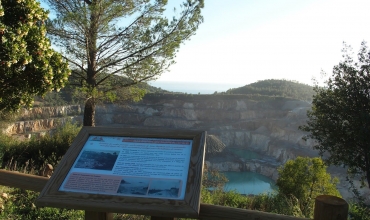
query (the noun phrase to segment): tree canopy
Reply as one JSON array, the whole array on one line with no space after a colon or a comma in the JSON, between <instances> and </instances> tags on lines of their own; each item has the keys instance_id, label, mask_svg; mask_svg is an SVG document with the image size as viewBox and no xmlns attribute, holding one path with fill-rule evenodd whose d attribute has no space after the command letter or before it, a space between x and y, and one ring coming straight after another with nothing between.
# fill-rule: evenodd
<instances>
[{"instance_id":1,"label":"tree canopy","mask_svg":"<svg viewBox=\"0 0 370 220\"><path fill-rule=\"evenodd\" d=\"M23 106L32 106L33 99L36 94L41 96L50 91L62 88L67 80L70 73L67 62L63 61L62 56L51 48L50 42L46 37L46 30L44 22L47 18L47 13L40 7L40 3L34 0L1 0L0 3L0 102L0 111L7 112L16 110Z\"/></svg>"},{"instance_id":2,"label":"tree canopy","mask_svg":"<svg viewBox=\"0 0 370 220\"><path fill-rule=\"evenodd\" d=\"M126 88L130 88L140 82L156 78L173 64L176 53L182 43L193 35L202 21L201 10L204 4L203 0L188 0L181 4L180 8L171 13L167 5L167 0L129 0L125 1L111 0L66 0L60 1L46 0L56 17L49 22L48 32L58 47L62 48L63 54L71 66L72 70L72 86L80 87L79 94L85 95L84 126L95 126L95 106L98 100L104 98L114 100L119 92ZM129 93L135 93L139 96L143 94L137 91L128 90Z\"/></svg>"},{"instance_id":3,"label":"tree canopy","mask_svg":"<svg viewBox=\"0 0 370 220\"><path fill-rule=\"evenodd\" d=\"M362 176L363 182L366 178L369 187L370 185L370 84L370 53L364 41L357 55L359 60L356 63L352 57L350 46L345 45L343 50L345 59L333 68L333 73L324 87L315 86L316 94L313 99L312 108L307 114L308 118L307 125L301 127L302 130L309 132L306 138L316 139L317 143L314 147L320 151L321 155L327 152L330 154L325 154L326 160L331 164L342 166L346 166L351 174Z\"/></svg>"},{"instance_id":4,"label":"tree canopy","mask_svg":"<svg viewBox=\"0 0 370 220\"><path fill-rule=\"evenodd\" d=\"M313 212L314 200L318 195L329 195L340 196L339 192L336 188L338 181L336 178L332 179L330 175L326 172L326 167L322 159L318 158L298 157L294 160L290 160L284 165L278 169L279 176L276 183L279 188L279 192L287 196L293 196L298 199L301 212L306 217L312 217Z\"/></svg>"}]
</instances>

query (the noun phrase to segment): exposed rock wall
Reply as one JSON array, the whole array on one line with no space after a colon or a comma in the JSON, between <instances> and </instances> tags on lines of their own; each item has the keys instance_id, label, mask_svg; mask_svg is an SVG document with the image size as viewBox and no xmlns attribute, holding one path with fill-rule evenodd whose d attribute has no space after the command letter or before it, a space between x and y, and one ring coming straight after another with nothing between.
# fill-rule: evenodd
<instances>
[{"instance_id":1,"label":"exposed rock wall","mask_svg":"<svg viewBox=\"0 0 370 220\"><path fill-rule=\"evenodd\" d=\"M42 107L31 108L31 110L23 109L18 115L18 121L12 123L8 123L3 127L3 132L9 135L21 135L27 134L47 131L55 128L60 125L65 123L67 120L78 121L78 122L82 121L82 109L80 105L72 105L68 106Z\"/></svg>"},{"instance_id":2,"label":"exposed rock wall","mask_svg":"<svg viewBox=\"0 0 370 220\"><path fill-rule=\"evenodd\" d=\"M154 100L149 97L138 103L131 104L126 106L112 105L99 106L97 110L97 116L96 121L98 125L110 125L126 127L128 126L143 127L163 127L181 129L196 129L207 130L209 134L213 134L220 138L225 145L229 148L234 147L255 151L276 159L279 164L285 163L288 159L293 159L297 156L313 156L318 154L312 148L313 143L302 141L304 133L297 128L306 121L306 112L310 107L310 103L296 100L279 98L275 99L266 99L259 101L252 100L246 96L227 96L223 95L213 96L195 95L188 97L170 97ZM230 165L230 170L235 170L235 167Z\"/></svg>"},{"instance_id":3,"label":"exposed rock wall","mask_svg":"<svg viewBox=\"0 0 370 220\"><path fill-rule=\"evenodd\" d=\"M42 107L37 107L30 109L22 109L18 116L20 121L32 120L37 119L47 119L51 118L68 116L75 115L81 115L82 113L82 106L78 105L70 105L66 106L62 106Z\"/></svg>"},{"instance_id":4,"label":"exposed rock wall","mask_svg":"<svg viewBox=\"0 0 370 220\"><path fill-rule=\"evenodd\" d=\"M275 159L274 166L284 163L289 159L293 159L297 156L314 156L318 153L312 150L312 143L301 140L304 133L298 130L298 126L304 123L306 119L306 110L311 107L308 102L282 98L260 98L260 100L254 100L247 96L227 95L195 95L191 96L177 95L158 97L148 95L141 102L124 105L105 105L97 107L96 121L97 125L148 127L163 127L181 129L195 129L206 130L210 134L217 136L228 148L234 147L254 151ZM30 110L23 110L19 117L23 120L9 125L3 130L10 135L19 134L25 134L52 129L66 120L66 116L70 116L73 120L82 121L82 106L76 105L74 106L64 106L37 108ZM230 170L235 170L235 166L230 166Z\"/></svg>"}]
</instances>

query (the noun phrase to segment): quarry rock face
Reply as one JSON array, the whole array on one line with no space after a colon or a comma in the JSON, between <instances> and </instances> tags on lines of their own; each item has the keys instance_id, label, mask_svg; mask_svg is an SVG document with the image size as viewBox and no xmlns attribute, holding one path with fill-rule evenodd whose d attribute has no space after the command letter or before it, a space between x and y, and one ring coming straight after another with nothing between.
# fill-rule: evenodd
<instances>
[{"instance_id":1,"label":"quarry rock face","mask_svg":"<svg viewBox=\"0 0 370 220\"><path fill-rule=\"evenodd\" d=\"M151 127L155 128L162 127L178 129L193 129L206 130L208 134L217 136L228 148L240 148L253 151L269 157L275 158L274 166L285 163L287 160L296 158L298 156L312 156L318 153L312 149L313 143L303 141L304 132L298 130L298 126L304 124L306 120L306 111L312 106L308 102L283 98L262 98L262 100L252 100L249 96L223 95L178 95L158 96L153 95L151 96L146 96L142 101L124 106L116 105L106 105L97 107L96 121L97 125L106 125L122 127ZM223 165L213 165L223 171L230 171L241 170L245 165L236 165L225 161ZM264 172L264 168L260 168L260 172Z\"/></svg>"},{"instance_id":2,"label":"quarry rock face","mask_svg":"<svg viewBox=\"0 0 370 220\"><path fill-rule=\"evenodd\" d=\"M79 105L72 105L68 106L42 107L33 108L29 110L23 108L19 114L19 121L12 123L8 123L2 128L4 133L8 135L24 135L28 137L31 133L35 133L40 134L40 133L54 129L69 120L76 122L82 122L82 107Z\"/></svg>"},{"instance_id":3,"label":"quarry rock face","mask_svg":"<svg viewBox=\"0 0 370 220\"><path fill-rule=\"evenodd\" d=\"M162 127L178 129L194 129L205 130L209 135L213 135L225 144L226 148L238 148L256 152L269 158L275 158L270 166L275 167L299 156L316 156L317 152L312 150L313 142L301 140L305 133L298 130L298 126L304 124L306 119L306 111L312 106L308 102L283 98L272 98L262 97L253 99L248 96L240 95L164 95L148 94L142 101L123 105L110 104L97 106L96 113L96 126L136 127L147 127L158 128ZM77 105L70 106L63 106L34 108L30 110L23 110L20 116L21 121L10 124L3 130L10 135L25 134L52 129L68 120L82 121L83 106ZM229 164L225 160L223 165L212 165L224 171L250 170L263 173L266 168L254 169L251 163L257 163L252 161L246 161L239 165L235 165L233 159Z\"/></svg>"}]
</instances>

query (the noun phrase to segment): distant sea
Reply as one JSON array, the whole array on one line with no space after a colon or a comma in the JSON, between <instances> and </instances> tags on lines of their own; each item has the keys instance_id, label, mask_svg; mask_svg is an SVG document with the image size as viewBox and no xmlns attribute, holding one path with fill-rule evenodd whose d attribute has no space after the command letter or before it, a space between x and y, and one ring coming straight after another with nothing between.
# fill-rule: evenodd
<instances>
[{"instance_id":1,"label":"distant sea","mask_svg":"<svg viewBox=\"0 0 370 220\"><path fill-rule=\"evenodd\" d=\"M159 81L157 82L149 82L150 86L160 87L160 88L168 91L177 92L181 92L191 94L212 94L217 91L218 92L224 92L232 88L237 88L245 85L246 84L228 83L215 83L193 82L163 82Z\"/></svg>"}]
</instances>

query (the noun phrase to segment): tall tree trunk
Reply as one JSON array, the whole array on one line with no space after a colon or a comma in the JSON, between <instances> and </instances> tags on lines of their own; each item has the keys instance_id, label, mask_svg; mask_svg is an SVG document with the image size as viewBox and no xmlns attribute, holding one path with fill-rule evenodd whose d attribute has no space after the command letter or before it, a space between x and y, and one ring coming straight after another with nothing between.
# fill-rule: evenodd
<instances>
[{"instance_id":1,"label":"tall tree trunk","mask_svg":"<svg viewBox=\"0 0 370 220\"><path fill-rule=\"evenodd\" d=\"M95 110L96 104L94 98L89 98L86 102L85 104L84 111L83 126L90 126L94 127L95 125Z\"/></svg>"},{"instance_id":2,"label":"tall tree trunk","mask_svg":"<svg viewBox=\"0 0 370 220\"><path fill-rule=\"evenodd\" d=\"M369 158L370 159L368 155L369 155L368 152L368 150L365 150L365 166L366 172L365 170L366 179L368 184L368 188L370 188L370 162Z\"/></svg>"},{"instance_id":3,"label":"tall tree trunk","mask_svg":"<svg viewBox=\"0 0 370 220\"><path fill-rule=\"evenodd\" d=\"M369 189L370 187L370 172L369 167L367 171L366 170L366 175L368 186Z\"/></svg>"},{"instance_id":4,"label":"tall tree trunk","mask_svg":"<svg viewBox=\"0 0 370 220\"><path fill-rule=\"evenodd\" d=\"M91 12L90 19L90 25L88 33L86 37L87 54L88 58L87 77L86 81L88 85L89 89L92 94L87 100L85 104L84 116L83 123L84 126L90 126L95 127L95 114L96 100L94 94L96 87L96 67L97 69L96 62L97 53L96 44L97 44L98 14L96 8L96 1L90 1L89 3Z\"/></svg>"}]
</instances>

